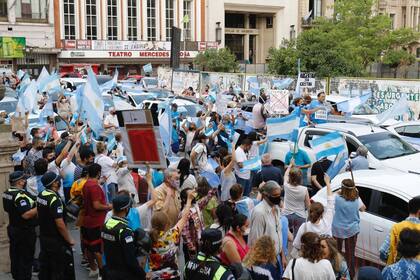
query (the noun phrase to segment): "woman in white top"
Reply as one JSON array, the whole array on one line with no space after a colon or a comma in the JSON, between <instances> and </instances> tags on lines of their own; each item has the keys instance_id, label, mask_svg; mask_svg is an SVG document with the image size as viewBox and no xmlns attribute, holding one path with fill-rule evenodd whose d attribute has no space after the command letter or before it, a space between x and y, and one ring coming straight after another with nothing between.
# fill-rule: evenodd
<instances>
[{"instance_id":1,"label":"woman in white top","mask_svg":"<svg viewBox=\"0 0 420 280\"><path fill-rule=\"evenodd\" d=\"M116 170L116 174L118 178L117 182L119 191L123 190L127 191L130 195L130 197L134 199L135 204L139 204L139 199L137 190L135 186L134 180L131 174L131 170L129 169L128 168L128 164L126 156L122 156L118 158L117 162L118 166Z\"/></svg>"},{"instance_id":2,"label":"woman in white top","mask_svg":"<svg viewBox=\"0 0 420 280\"><path fill-rule=\"evenodd\" d=\"M325 210L324 207L321 203L315 202L310 205L308 216L308 221L302 224L299 229L294 240L293 245L294 249L300 250L301 246L301 238L304 233L308 232L312 232L316 233L320 235L327 235L332 236L332 224L334 213L334 204L335 200L331 188L329 175L325 174L324 177L327 189L327 205Z\"/></svg>"},{"instance_id":3,"label":"woman in white top","mask_svg":"<svg viewBox=\"0 0 420 280\"><path fill-rule=\"evenodd\" d=\"M181 191L187 188L194 190L197 188L197 182L194 175L190 173L190 161L186 158L182 158L179 162L177 168L179 172L180 176L180 189Z\"/></svg>"},{"instance_id":4,"label":"woman in white top","mask_svg":"<svg viewBox=\"0 0 420 280\"><path fill-rule=\"evenodd\" d=\"M106 180L105 185L105 189L106 189L105 193L107 197L108 201L111 201L118 191L118 187L117 183L118 179L116 175L115 168L117 167L117 163L111 158L107 154L107 145L103 142L97 142L96 146L98 154L95 158L95 162L101 166L101 173L102 177Z\"/></svg>"},{"instance_id":5,"label":"woman in white top","mask_svg":"<svg viewBox=\"0 0 420 280\"><path fill-rule=\"evenodd\" d=\"M335 280L335 274L331 264L329 260L323 259L323 252L321 248L321 241L319 235L312 232L308 232L303 234L301 238L302 248L301 253L301 257L294 259L290 260L287 266L283 275L283 279L297 280Z\"/></svg>"},{"instance_id":6,"label":"woman in white top","mask_svg":"<svg viewBox=\"0 0 420 280\"><path fill-rule=\"evenodd\" d=\"M285 173L284 180L284 189L285 193L284 202L284 209L283 214L287 217L289 224L289 228L291 228L293 234L295 237L299 228L305 221L307 217L306 210L310 205L310 200L308 190L307 188L301 185L303 180L302 177L302 171L298 168L294 167L294 159L292 159L290 164Z\"/></svg>"}]
</instances>

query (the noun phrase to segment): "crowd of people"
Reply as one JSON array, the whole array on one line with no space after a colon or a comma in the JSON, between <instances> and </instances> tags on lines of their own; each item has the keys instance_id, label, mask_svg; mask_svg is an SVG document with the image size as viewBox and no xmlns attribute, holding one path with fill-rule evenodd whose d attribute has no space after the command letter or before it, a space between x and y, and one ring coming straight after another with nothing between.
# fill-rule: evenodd
<instances>
[{"instance_id":1,"label":"crowd of people","mask_svg":"<svg viewBox=\"0 0 420 280\"><path fill-rule=\"evenodd\" d=\"M20 142L19 158L15 162L15 171L9 175L10 187L3 195L4 207L10 218L9 228L11 271L14 279L31 279L32 271L39 272L39 279L75 279L73 255L75 241L69 231L68 219L73 217L75 227L80 231L80 247L83 257L82 265L89 269L89 278L116 279L252 279L257 280L294 279L420 279L420 195L409 202L410 218L394 226L381 250L381 256L388 264L382 271L376 267L362 267L355 257L357 238L360 231L360 211L367 210L352 179L343 179L339 192L332 192L329 176L325 173L332 161L326 157L312 164L305 151L292 144L284 164L274 161L264 149L267 113L264 107L267 97L262 93L252 111L254 130L246 134L243 128L244 116L221 115L211 110L199 113L197 122L189 121L181 123L183 119L176 106L171 107L174 127L172 138L179 141L179 131L186 133L185 149L181 152L178 145L171 145L172 153L180 158L175 162L168 162L165 169L153 169L148 166L143 170L129 168L114 108L103 123L106 133L116 136L113 145L106 141L107 137L94 137L87 124L77 123L76 128L58 135L53 119L43 128L31 128L30 135L13 133L16 140ZM325 93L318 93L318 99L305 104L307 97L295 100L293 110L299 110L306 115L309 122L314 121L314 114L325 100ZM367 169L366 148L360 147L353 160L352 169ZM245 162L261 155L262 167L258 170L246 169ZM327 190L326 203L314 202L310 198L322 188ZM232 138L236 132L240 135L235 143ZM207 174L216 174L217 180L212 179ZM206 126L206 118L210 118L210 125ZM40 243L40 253L37 249L36 243ZM60 104L59 110L66 111Z\"/></svg>"}]
</instances>

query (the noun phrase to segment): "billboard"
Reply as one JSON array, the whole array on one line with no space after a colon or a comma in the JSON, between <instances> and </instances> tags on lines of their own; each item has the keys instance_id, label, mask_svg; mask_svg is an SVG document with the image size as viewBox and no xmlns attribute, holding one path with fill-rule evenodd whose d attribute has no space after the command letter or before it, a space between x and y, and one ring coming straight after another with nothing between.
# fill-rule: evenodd
<instances>
[{"instance_id":1,"label":"billboard","mask_svg":"<svg viewBox=\"0 0 420 280\"><path fill-rule=\"evenodd\" d=\"M26 38L24 37L0 37L0 58L23 58L25 53L26 42Z\"/></svg>"}]
</instances>

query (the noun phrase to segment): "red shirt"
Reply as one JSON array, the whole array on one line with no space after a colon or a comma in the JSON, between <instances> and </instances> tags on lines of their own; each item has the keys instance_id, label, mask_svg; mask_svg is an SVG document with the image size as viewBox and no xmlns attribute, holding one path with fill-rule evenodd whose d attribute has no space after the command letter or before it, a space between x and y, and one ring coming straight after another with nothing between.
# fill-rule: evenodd
<instances>
[{"instance_id":1,"label":"red shirt","mask_svg":"<svg viewBox=\"0 0 420 280\"><path fill-rule=\"evenodd\" d=\"M105 195L102 189L98 183L94 180L88 179L85 184L83 190L83 205L85 212L85 216L83 222L83 227L90 228L102 227L104 223L105 218L107 211L105 210L98 210L94 209L93 204L94 201L99 201L101 204L106 205Z\"/></svg>"}]
</instances>

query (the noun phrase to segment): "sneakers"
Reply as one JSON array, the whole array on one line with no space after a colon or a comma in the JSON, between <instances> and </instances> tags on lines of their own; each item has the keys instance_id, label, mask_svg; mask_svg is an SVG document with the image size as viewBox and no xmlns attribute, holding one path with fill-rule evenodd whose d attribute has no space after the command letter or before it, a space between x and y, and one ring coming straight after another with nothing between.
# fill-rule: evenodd
<instances>
[{"instance_id":1,"label":"sneakers","mask_svg":"<svg viewBox=\"0 0 420 280\"><path fill-rule=\"evenodd\" d=\"M88 277L91 278L95 278L99 276L99 269L93 270L91 270L90 268Z\"/></svg>"}]
</instances>

